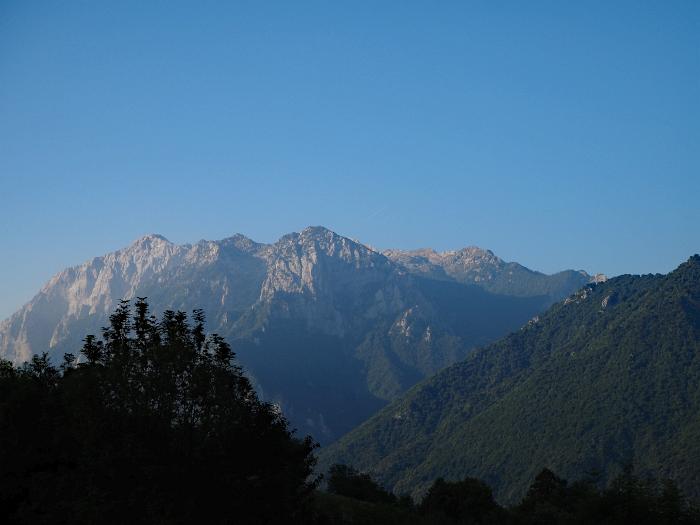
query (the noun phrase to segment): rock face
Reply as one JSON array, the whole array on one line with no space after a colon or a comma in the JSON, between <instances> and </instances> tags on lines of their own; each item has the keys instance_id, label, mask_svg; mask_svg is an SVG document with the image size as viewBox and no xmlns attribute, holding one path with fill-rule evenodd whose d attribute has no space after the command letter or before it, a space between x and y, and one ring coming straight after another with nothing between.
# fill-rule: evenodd
<instances>
[{"instance_id":1,"label":"rock face","mask_svg":"<svg viewBox=\"0 0 700 525\"><path fill-rule=\"evenodd\" d=\"M406 280L389 260L365 246L338 235L324 228L306 228L301 234L286 235L272 247L268 261L268 270L260 292L260 300L256 308L266 305L274 305L277 316L293 319L306 319L308 326L319 330L327 334L342 337L350 330L356 329L371 319L400 310L405 305L399 281Z\"/></svg>"},{"instance_id":2,"label":"rock face","mask_svg":"<svg viewBox=\"0 0 700 525\"><path fill-rule=\"evenodd\" d=\"M240 235L217 242L201 241L194 245L177 246L159 235L148 235L138 240L128 247L65 270L54 276L27 305L0 324L0 356L15 362L25 361L35 353L46 351L53 355L78 348L86 330L98 332L120 299L148 295L153 303L165 307L190 309L197 303L219 322L253 303L258 298L259 288L266 271L266 248Z\"/></svg>"},{"instance_id":3,"label":"rock face","mask_svg":"<svg viewBox=\"0 0 700 525\"><path fill-rule=\"evenodd\" d=\"M428 249L418 252L387 251L383 254L324 228L314 227L284 236L274 244L259 244L240 234L220 241L203 241L190 245L177 245L158 235L145 236L130 246L63 271L52 278L28 304L0 325L0 356L19 363L44 350L57 359L65 352L78 353L84 335L99 332L120 299L146 295L156 315L168 308L187 311L201 307L208 314L208 329L227 337L264 397L279 404L301 432L310 432L321 441L330 441L350 429L420 380L465 356L473 347L487 343L525 323L552 302L568 295L590 279L586 273L570 272L547 276L501 260L489 251L472 248L440 254Z\"/></svg>"}]
</instances>

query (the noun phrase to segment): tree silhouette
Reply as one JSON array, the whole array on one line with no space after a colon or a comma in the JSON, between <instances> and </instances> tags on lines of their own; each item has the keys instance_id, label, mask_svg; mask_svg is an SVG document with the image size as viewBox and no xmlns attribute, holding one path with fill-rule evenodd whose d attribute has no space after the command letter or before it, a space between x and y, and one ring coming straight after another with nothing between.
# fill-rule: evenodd
<instances>
[{"instance_id":1,"label":"tree silhouette","mask_svg":"<svg viewBox=\"0 0 700 525\"><path fill-rule=\"evenodd\" d=\"M503 510L494 500L491 488L483 482L474 478L466 478L460 481L450 482L439 477L429 489L422 501L420 507L421 512L436 519L442 518L447 519L454 523L467 524L480 524L503 523L505 519L505 514Z\"/></svg>"},{"instance_id":2,"label":"tree silhouette","mask_svg":"<svg viewBox=\"0 0 700 525\"><path fill-rule=\"evenodd\" d=\"M272 405L261 401L238 365L228 343L217 335L205 335L203 311L195 311L190 319L184 312L166 311L159 320L151 315L145 298L137 298L132 312L129 302L123 300L111 316L99 342L92 334L85 337L80 364L69 354L60 368L53 367L45 353L19 369L6 362L0 363L0 519L7 523L196 523L291 523L305 521L306 503L316 484L310 477L314 463L312 438L296 439L282 414Z\"/></svg>"},{"instance_id":3,"label":"tree silhouette","mask_svg":"<svg viewBox=\"0 0 700 525\"><path fill-rule=\"evenodd\" d=\"M366 473L362 473L351 467L340 464L336 464L329 469L328 478L328 492L365 501L376 503L396 503L396 497L391 493L387 491L378 484Z\"/></svg>"}]
</instances>

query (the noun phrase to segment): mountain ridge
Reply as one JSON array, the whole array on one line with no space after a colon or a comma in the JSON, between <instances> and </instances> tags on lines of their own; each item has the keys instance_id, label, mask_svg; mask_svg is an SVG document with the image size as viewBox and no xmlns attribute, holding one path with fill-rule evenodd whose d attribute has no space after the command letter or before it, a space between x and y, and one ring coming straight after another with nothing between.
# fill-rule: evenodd
<instances>
[{"instance_id":1,"label":"mountain ridge","mask_svg":"<svg viewBox=\"0 0 700 525\"><path fill-rule=\"evenodd\" d=\"M17 363L29 359L32 354L45 351L58 360L64 352L77 353L84 335L98 332L120 299L146 296L155 311L203 309L207 313L209 329L227 338L265 397L280 404L302 431L310 431L323 441L335 438L428 375L460 359L474 347L486 343L520 326L555 300L565 296L590 280L579 273L571 279L539 277L533 280L530 269L504 278L504 265L489 265L488 272L494 279L477 281L467 272L480 268L461 259L461 266L449 270L458 278L435 278L397 262L375 250L323 227L311 227L285 235L273 244L258 243L239 233L221 240L178 245L157 234L145 235L126 247L58 272L25 307L0 323L0 355ZM333 415L342 403L358 409L343 414ZM491 282L498 282L498 292L492 290Z\"/></svg>"},{"instance_id":2,"label":"mountain ridge","mask_svg":"<svg viewBox=\"0 0 700 525\"><path fill-rule=\"evenodd\" d=\"M515 262L508 262L495 255L492 251L475 246L469 246L456 250L438 252L431 248L409 250L389 249L381 253L415 273L421 273L436 279L453 279L459 282L476 284L495 293L507 293L515 295L527 296L532 294L532 286L542 291L542 285L549 281L599 281L607 279L603 274L590 275L582 270L565 270L549 275L525 267ZM555 285L544 289L554 299L559 298L561 289ZM513 287L513 283L519 283L520 286Z\"/></svg>"},{"instance_id":3,"label":"mountain ridge","mask_svg":"<svg viewBox=\"0 0 700 525\"><path fill-rule=\"evenodd\" d=\"M22 305L16 312L0 320L0 324L8 321L11 317L31 303L39 294L46 291L67 273L80 271L84 267L90 264L100 264L104 259L134 252L141 252L149 250L151 246L163 246L170 247L175 252L182 250L193 250L202 245L209 246L213 245L226 246L230 244L244 252L256 253L262 250L267 250L289 237L297 235L302 236L306 232L330 232L338 237L357 244L374 253L382 255L391 260L400 264L403 257L410 257L430 253L442 258L455 255L464 252L482 252L488 254L500 264L520 264L506 262L499 258L490 250L471 245L457 250L448 250L440 252L430 248L424 248L408 250L396 249L376 249L359 241L342 236L322 226L309 226L299 233L293 232L283 235L275 243L259 243L241 233L237 233L219 240L210 240L202 239L194 243L176 244L160 233L149 233L137 238L130 244L101 256L92 257L81 263L69 266L50 277L34 297ZM527 269L532 272L547 277L551 277L564 272L577 272L587 279L595 279L603 274L590 275L582 270L564 270L551 275ZM408 270L420 271L422 270L405 265Z\"/></svg>"}]
</instances>

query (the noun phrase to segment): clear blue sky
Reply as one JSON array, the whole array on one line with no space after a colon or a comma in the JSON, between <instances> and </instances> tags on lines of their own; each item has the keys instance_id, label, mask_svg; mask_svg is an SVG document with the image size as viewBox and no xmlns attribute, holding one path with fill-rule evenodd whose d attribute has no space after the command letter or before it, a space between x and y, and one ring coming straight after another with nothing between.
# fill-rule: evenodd
<instances>
[{"instance_id":1,"label":"clear blue sky","mask_svg":"<svg viewBox=\"0 0 700 525\"><path fill-rule=\"evenodd\" d=\"M158 232L176 242L218 239L240 231L259 241L273 241L285 233L320 224L378 247L452 249L475 244L547 273L570 267L611 274L667 272L700 248L700 1L553 2L223 2L125 1L45 2L1 0L0 11L0 318L12 313L58 270L123 246L145 233Z\"/></svg>"}]
</instances>

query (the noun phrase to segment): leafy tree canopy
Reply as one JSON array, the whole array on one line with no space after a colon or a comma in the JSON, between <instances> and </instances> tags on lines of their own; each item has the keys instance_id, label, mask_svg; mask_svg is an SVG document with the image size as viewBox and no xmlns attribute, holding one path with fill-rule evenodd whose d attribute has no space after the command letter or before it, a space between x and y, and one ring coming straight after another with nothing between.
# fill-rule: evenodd
<instances>
[{"instance_id":1,"label":"leafy tree canopy","mask_svg":"<svg viewBox=\"0 0 700 525\"><path fill-rule=\"evenodd\" d=\"M328 476L328 492L339 495L354 498L359 500L377 503L393 503L397 500L393 494L387 491L378 484L366 473L362 473L351 467L337 463L330 468Z\"/></svg>"},{"instance_id":2,"label":"leafy tree canopy","mask_svg":"<svg viewBox=\"0 0 700 525\"><path fill-rule=\"evenodd\" d=\"M600 487L599 474L591 472L581 480L569 483L547 468L543 469L536 475L523 499L512 507L503 507L495 501L490 487L481 480L469 477L458 481L435 480L418 506L405 504L402 500L372 502L362 494L353 497L350 491L340 490L329 482L329 489L335 494L316 497L319 523L340 524L364 524L393 523L427 525L585 525L595 524L616 525L691 525L700 523L700 511L689 502L673 481L642 477L628 467L605 488ZM335 465L329 474L330 480L355 480L361 477L363 485L378 486L368 474L358 474L358 470L342 465Z\"/></svg>"},{"instance_id":3,"label":"leafy tree canopy","mask_svg":"<svg viewBox=\"0 0 700 525\"><path fill-rule=\"evenodd\" d=\"M132 309L129 302L122 300L100 338L86 336L80 359L68 353L60 367L53 366L45 353L19 368L0 361L0 521L7 523L268 523L304 521L305 504L316 483L309 480L314 461L312 451L315 446L311 438L297 439L276 406L260 401L240 367L235 364L233 351L221 336L204 334L204 312L196 310L190 318L183 312L166 311L160 320L151 315L145 298L139 298Z\"/></svg>"}]
</instances>

